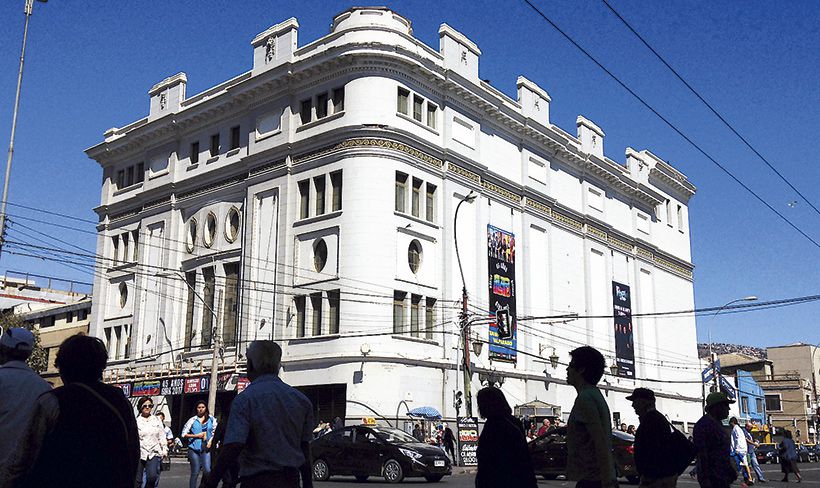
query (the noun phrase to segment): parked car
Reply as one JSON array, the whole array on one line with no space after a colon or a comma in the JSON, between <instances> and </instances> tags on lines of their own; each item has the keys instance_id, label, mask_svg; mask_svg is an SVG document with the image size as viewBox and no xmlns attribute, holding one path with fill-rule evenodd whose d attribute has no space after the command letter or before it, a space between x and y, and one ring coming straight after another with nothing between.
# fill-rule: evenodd
<instances>
[{"instance_id":1,"label":"parked car","mask_svg":"<svg viewBox=\"0 0 820 488\"><path fill-rule=\"evenodd\" d=\"M805 444L798 444L797 446L798 462L810 462L814 461L814 456L812 452L808 448Z\"/></svg>"},{"instance_id":2,"label":"parked car","mask_svg":"<svg viewBox=\"0 0 820 488\"><path fill-rule=\"evenodd\" d=\"M804 443L803 445L805 446L808 451L809 456L809 460L810 462L814 462L818 461L818 445L814 443Z\"/></svg>"},{"instance_id":3,"label":"parked car","mask_svg":"<svg viewBox=\"0 0 820 488\"><path fill-rule=\"evenodd\" d=\"M536 475L539 475L548 480L554 479L561 475L565 475L567 463L566 434L566 429L556 429L534 439L528 443L529 450ZM619 477L625 477L630 483L637 484L640 480L634 461L634 436L618 431L612 431L613 454L616 470Z\"/></svg>"},{"instance_id":4,"label":"parked car","mask_svg":"<svg viewBox=\"0 0 820 488\"><path fill-rule=\"evenodd\" d=\"M324 481L335 475L352 475L360 482L366 481L370 476L382 476L388 483L399 483L406 477L423 477L429 482L435 482L452 473L451 463L442 449L422 443L410 435L401 430L389 427L360 425L347 427L333 431L312 441L310 445L313 462L313 478L318 481Z\"/></svg>"},{"instance_id":5,"label":"parked car","mask_svg":"<svg viewBox=\"0 0 820 488\"><path fill-rule=\"evenodd\" d=\"M755 453L758 463L762 464L769 463L775 464L779 464L778 448L777 444L769 443L761 443L760 446L755 449Z\"/></svg>"}]
</instances>

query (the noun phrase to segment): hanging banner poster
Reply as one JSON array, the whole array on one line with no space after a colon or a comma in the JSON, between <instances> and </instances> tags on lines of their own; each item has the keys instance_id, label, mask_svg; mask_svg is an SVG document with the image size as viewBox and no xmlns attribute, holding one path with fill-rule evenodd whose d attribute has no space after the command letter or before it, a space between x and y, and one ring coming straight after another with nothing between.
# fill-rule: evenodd
<instances>
[{"instance_id":1,"label":"hanging banner poster","mask_svg":"<svg viewBox=\"0 0 820 488\"><path fill-rule=\"evenodd\" d=\"M169 379L163 379L161 385L161 395L175 395L182 394L184 390L184 378L171 378Z\"/></svg>"},{"instance_id":2,"label":"hanging banner poster","mask_svg":"<svg viewBox=\"0 0 820 488\"><path fill-rule=\"evenodd\" d=\"M111 385L120 388L123 392L123 393L126 398L131 396L132 384L130 383L116 383Z\"/></svg>"},{"instance_id":3,"label":"hanging banner poster","mask_svg":"<svg viewBox=\"0 0 820 488\"><path fill-rule=\"evenodd\" d=\"M136 397L147 396L155 396L160 395L161 389L161 385L159 380L150 380L146 381L133 382L132 396Z\"/></svg>"},{"instance_id":4,"label":"hanging banner poster","mask_svg":"<svg viewBox=\"0 0 820 488\"><path fill-rule=\"evenodd\" d=\"M476 417L458 417L457 423L459 450L459 455L461 462L460 466L477 466L477 446L479 437L478 430L478 422Z\"/></svg>"},{"instance_id":5,"label":"hanging banner poster","mask_svg":"<svg viewBox=\"0 0 820 488\"><path fill-rule=\"evenodd\" d=\"M631 378L635 379L634 351L632 318L631 311L631 301L630 286L612 281L613 299L614 332L615 336L615 350L617 369L617 375L621 377Z\"/></svg>"},{"instance_id":6,"label":"hanging banner poster","mask_svg":"<svg viewBox=\"0 0 820 488\"><path fill-rule=\"evenodd\" d=\"M517 330L515 296L515 238L513 234L488 224L488 275L490 319L489 330L489 359L516 363L517 355Z\"/></svg>"}]
</instances>

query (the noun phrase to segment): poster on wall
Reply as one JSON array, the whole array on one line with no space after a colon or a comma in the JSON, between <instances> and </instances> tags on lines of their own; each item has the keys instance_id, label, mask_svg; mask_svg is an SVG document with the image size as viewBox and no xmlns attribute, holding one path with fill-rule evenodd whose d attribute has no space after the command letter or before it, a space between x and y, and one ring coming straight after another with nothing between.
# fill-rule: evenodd
<instances>
[{"instance_id":1,"label":"poster on wall","mask_svg":"<svg viewBox=\"0 0 820 488\"><path fill-rule=\"evenodd\" d=\"M477 466L477 447L479 435L478 434L478 422L476 417L458 417L457 424L459 448L459 457L461 461L461 466Z\"/></svg>"},{"instance_id":2,"label":"poster on wall","mask_svg":"<svg viewBox=\"0 0 820 488\"><path fill-rule=\"evenodd\" d=\"M488 273L490 322L489 327L489 358L493 360L516 362L517 354L517 327L515 301L515 235L488 224Z\"/></svg>"},{"instance_id":3,"label":"poster on wall","mask_svg":"<svg viewBox=\"0 0 820 488\"><path fill-rule=\"evenodd\" d=\"M615 343L615 351L618 376L635 379L634 345L633 338L633 329L631 309L631 295L629 286L612 281L613 299L613 308Z\"/></svg>"}]
</instances>

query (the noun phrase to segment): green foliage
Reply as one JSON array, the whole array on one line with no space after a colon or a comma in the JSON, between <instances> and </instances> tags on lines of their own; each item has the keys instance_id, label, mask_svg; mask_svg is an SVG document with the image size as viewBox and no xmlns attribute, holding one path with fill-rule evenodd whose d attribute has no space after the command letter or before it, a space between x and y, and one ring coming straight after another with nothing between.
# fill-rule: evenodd
<instances>
[{"instance_id":1,"label":"green foliage","mask_svg":"<svg viewBox=\"0 0 820 488\"><path fill-rule=\"evenodd\" d=\"M21 327L32 331L35 338L34 348L32 354L26 362L35 372L40 373L45 372L48 366L48 351L41 346L39 329L33 327L32 324L26 324L19 315L9 312L0 315L0 326L4 331L8 328Z\"/></svg>"}]
</instances>

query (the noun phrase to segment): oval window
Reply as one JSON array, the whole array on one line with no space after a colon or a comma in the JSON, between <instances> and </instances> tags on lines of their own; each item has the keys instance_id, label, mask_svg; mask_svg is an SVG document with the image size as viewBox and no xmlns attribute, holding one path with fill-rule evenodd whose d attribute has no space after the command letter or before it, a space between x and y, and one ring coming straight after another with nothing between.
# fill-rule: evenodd
<instances>
[{"instance_id":1,"label":"oval window","mask_svg":"<svg viewBox=\"0 0 820 488\"><path fill-rule=\"evenodd\" d=\"M186 233L186 240L185 242L188 253L193 253L195 247L197 236L197 221L195 218L191 218L188 223Z\"/></svg>"},{"instance_id":2,"label":"oval window","mask_svg":"<svg viewBox=\"0 0 820 488\"><path fill-rule=\"evenodd\" d=\"M232 207L229 211L226 219L225 226L225 231L226 239L230 242L234 242L238 236L240 225L240 215L239 211L236 207Z\"/></svg>"},{"instance_id":3,"label":"oval window","mask_svg":"<svg viewBox=\"0 0 820 488\"><path fill-rule=\"evenodd\" d=\"M121 308L125 308L128 298L128 290L127 285L122 281L119 286L119 303Z\"/></svg>"},{"instance_id":4,"label":"oval window","mask_svg":"<svg viewBox=\"0 0 820 488\"><path fill-rule=\"evenodd\" d=\"M217 222L216 217L213 213L209 213L206 219L204 237L204 245L209 248L213 245L215 238L217 230Z\"/></svg>"},{"instance_id":5,"label":"oval window","mask_svg":"<svg viewBox=\"0 0 820 488\"><path fill-rule=\"evenodd\" d=\"M328 250L327 246L324 240L320 238L314 243L313 250L313 255L314 267L317 272L321 272L324 268L327 262Z\"/></svg>"},{"instance_id":6,"label":"oval window","mask_svg":"<svg viewBox=\"0 0 820 488\"><path fill-rule=\"evenodd\" d=\"M422 255L422 248L420 242L417 240L413 240L410 244L408 248L408 263L411 270L415 275L418 271L421 263Z\"/></svg>"}]
</instances>

